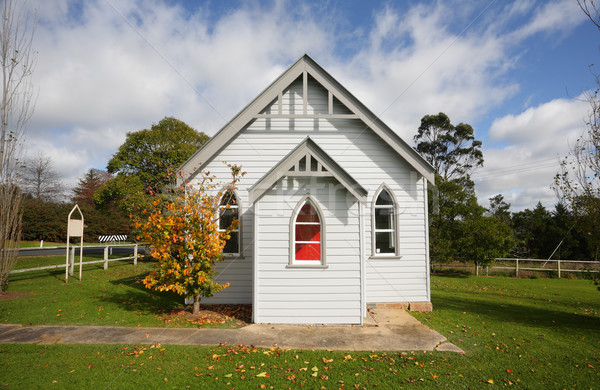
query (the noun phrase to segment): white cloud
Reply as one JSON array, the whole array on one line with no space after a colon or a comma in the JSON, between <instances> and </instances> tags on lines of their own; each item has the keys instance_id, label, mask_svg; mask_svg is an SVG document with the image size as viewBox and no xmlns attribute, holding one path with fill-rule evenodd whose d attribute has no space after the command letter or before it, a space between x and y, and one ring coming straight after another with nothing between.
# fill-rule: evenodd
<instances>
[{"instance_id":1,"label":"white cloud","mask_svg":"<svg viewBox=\"0 0 600 390\"><path fill-rule=\"evenodd\" d=\"M560 30L567 31L571 29L585 19L585 16L574 0L560 0L546 3L536 9L534 14L529 23L518 29L513 33L513 38L518 40L526 38L537 33L555 33Z\"/></svg>"},{"instance_id":2,"label":"white cloud","mask_svg":"<svg viewBox=\"0 0 600 390\"><path fill-rule=\"evenodd\" d=\"M38 66L34 75L39 97L28 137L28 145L32 152L42 149L52 157L70 183L91 167L103 168L129 132L148 127L166 116L175 116L197 129L212 135L302 54L309 53L354 94L410 143L423 115L444 111L455 122L473 123L520 91L519 83L511 74L520 59L512 52L513 45L535 33L573 28L581 19L565 1L556 1L539 7L535 1L522 1L499 7L507 12L490 9L477 19L473 19L484 7L478 2L457 3L437 2L430 6L416 5L401 10L394 2L373 12L373 26L334 19L341 13L320 4L277 0L267 6L252 2L218 13L203 4L192 15L179 4L160 0L146 1L135 0L78 2L66 0L54 2L39 0L33 4L39 9L40 23L36 36L36 47L39 52ZM516 144L515 158L525 151L536 152L522 146L533 139L509 129L521 122L542 123L542 106L528 122L525 113L498 121L491 131L500 140ZM494 151L486 155L486 165L494 168ZM526 21L507 30L517 19ZM550 124L564 121L564 117L556 117ZM346 51L344 56L335 53L339 50ZM562 129L552 135L563 136Z\"/></svg>"},{"instance_id":3,"label":"white cloud","mask_svg":"<svg viewBox=\"0 0 600 390\"><path fill-rule=\"evenodd\" d=\"M567 154L570 147L585 129L584 121L589 110L589 104L583 94L573 99L557 99L528 109L517 115L508 115L494 121L488 134L491 139L501 146L484 149L485 166L474 175L477 190L482 202L495 194L502 193L513 203L513 209L518 210L532 207L539 201L549 208L558 201L550 186L558 168L559 160Z\"/></svg>"}]
</instances>

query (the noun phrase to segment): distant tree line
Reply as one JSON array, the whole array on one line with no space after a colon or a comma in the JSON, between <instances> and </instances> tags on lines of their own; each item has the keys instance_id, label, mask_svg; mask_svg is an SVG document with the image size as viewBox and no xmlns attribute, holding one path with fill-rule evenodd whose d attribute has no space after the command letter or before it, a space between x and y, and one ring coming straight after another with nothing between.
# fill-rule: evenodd
<instances>
[{"instance_id":1,"label":"distant tree line","mask_svg":"<svg viewBox=\"0 0 600 390\"><path fill-rule=\"evenodd\" d=\"M483 164L482 143L474 138L474 129L468 124L453 125L445 113L424 116L415 138L416 148L434 167L436 184L429 189L430 255L437 262L466 261L483 265L499 257L574 259L598 259L598 240L594 218L578 212L570 203L560 201L549 211L540 202L532 209L513 212L501 194L490 199L488 208L481 205L477 199L471 173ZM182 121L167 117L150 128L127 134L126 140L109 162L106 171L91 169L82 176L70 194L70 202L61 202L56 196L63 188L51 163L46 156L38 155L25 165L22 188L26 195L23 205L22 240L66 241L66 218L74 203L78 203L85 216L86 227L84 239L89 242L96 241L101 234L126 234L133 237L137 233L131 229L130 216L145 214L151 194L168 190L173 185L177 168L208 140L208 136L191 128Z\"/></svg>"},{"instance_id":2,"label":"distant tree line","mask_svg":"<svg viewBox=\"0 0 600 390\"><path fill-rule=\"evenodd\" d=\"M482 206L477 199L471 174L476 168L483 165L482 143L475 139L473 127L466 124L453 125L445 113L423 116L418 132L415 136L416 149L435 169L435 186L430 186L429 191L430 254L433 261L441 262L462 261L484 265L499 257L518 257L522 258L599 260L598 209L575 207L581 205L583 199L572 193L567 196L561 196L553 210L548 210L539 202L534 208L513 213L501 194L491 197L489 207ZM585 205L596 205L600 199L599 195L587 192ZM557 181L566 177L557 175Z\"/></svg>"},{"instance_id":3,"label":"distant tree line","mask_svg":"<svg viewBox=\"0 0 600 390\"><path fill-rule=\"evenodd\" d=\"M66 191L61 178L49 157L43 154L27 159L21 168L20 177L20 186L25 196L22 206L22 240L42 240L56 242L66 242L66 223L67 217L74 204L78 204L85 217L84 242L96 242L99 235L114 234L125 234L135 239L130 217L134 213L142 213L151 193L162 190L174 183L176 169L192 155L210 137L193 129L183 122L174 118L166 117L150 128L128 133L126 140L108 163L107 170L91 169L86 172L71 191Z\"/></svg>"}]
</instances>

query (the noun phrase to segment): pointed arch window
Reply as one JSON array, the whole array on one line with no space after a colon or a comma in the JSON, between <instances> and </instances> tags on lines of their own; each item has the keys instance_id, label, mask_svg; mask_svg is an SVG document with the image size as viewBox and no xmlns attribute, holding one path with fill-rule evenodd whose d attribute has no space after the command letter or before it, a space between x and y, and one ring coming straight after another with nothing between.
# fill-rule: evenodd
<instances>
[{"instance_id":1,"label":"pointed arch window","mask_svg":"<svg viewBox=\"0 0 600 390\"><path fill-rule=\"evenodd\" d=\"M308 198L304 198L298 205L292 218L291 229L291 244L290 265L305 266L322 266L325 264L324 245L324 223L321 212L313 201Z\"/></svg>"},{"instance_id":2,"label":"pointed arch window","mask_svg":"<svg viewBox=\"0 0 600 390\"><path fill-rule=\"evenodd\" d=\"M230 227L234 220L234 219L240 221L240 208L238 198L233 190L227 190L223 195L219 207L219 222L218 231L225 231ZM240 230L238 224L238 228L231 231L230 233L230 237L226 242L223 253L227 255L238 255L240 252Z\"/></svg>"},{"instance_id":3,"label":"pointed arch window","mask_svg":"<svg viewBox=\"0 0 600 390\"><path fill-rule=\"evenodd\" d=\"M373 241L373 256L394 256L398 255L397 234L397 206L392 191L383 185L376 194L374 199L372 211Z\"/></svg>"}]
</instances>

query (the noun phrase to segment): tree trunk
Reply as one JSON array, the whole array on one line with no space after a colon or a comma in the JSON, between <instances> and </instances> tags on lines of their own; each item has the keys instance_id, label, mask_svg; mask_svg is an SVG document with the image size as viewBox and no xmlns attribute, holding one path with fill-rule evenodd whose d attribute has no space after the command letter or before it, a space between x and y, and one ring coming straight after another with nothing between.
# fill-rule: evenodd
<instances>
[{"instance_id":1,"label":"tree trunk","mask_svg":"<svg viewBox=\"0 0 600 390\"><path fill-rule=\"evenodd\" d=\"M200 298L200 294L198 294L194 297L193 308L193 314L197 314L199 311Z\"/></svg>"}]
</instances>

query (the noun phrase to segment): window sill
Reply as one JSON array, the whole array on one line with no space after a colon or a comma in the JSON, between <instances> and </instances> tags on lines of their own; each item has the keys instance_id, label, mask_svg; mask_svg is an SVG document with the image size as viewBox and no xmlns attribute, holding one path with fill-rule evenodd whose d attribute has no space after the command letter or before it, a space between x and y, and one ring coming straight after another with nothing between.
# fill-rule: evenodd
<instances>
[{"instance_id":1,"label":"window sill","mask_svg":"<svg viewBox=\"0 0 600 390\"><path fill-rule=\"evenodd\" d=\"M294 269L327 269L328 267L328 265L318 265L314 264L314 265L309 264L305 265L297 264L290 264L286 265L286 270L287 268Z\"/></svg>"},{"instance_id":2,"label":"window sill","mask_svg":"<svg viewBox=\"0 0 600 390\"><path fill-rule=\"evenodd\" d=\"M242 255L238 254L224 254L225 259L240 259L242 260L246 258Z\"/></svg>"},{"instance_id":3,"label":"window sill","mask_svg":"<svg viewBox=\"0 0 600 390\"><path fill-rule=\"evenodd\" d=\"M370 260L398 260L402 258L402 256L398 255L373 255L368 258Z\"/></svg>"}]
</instances>

